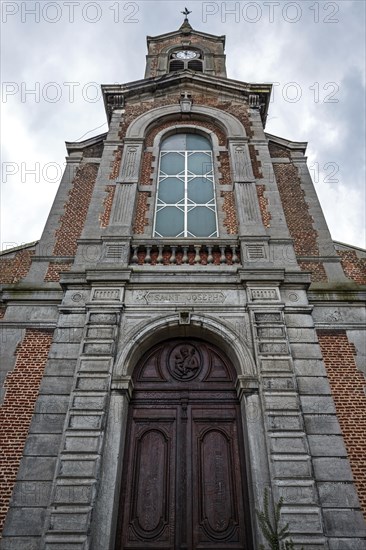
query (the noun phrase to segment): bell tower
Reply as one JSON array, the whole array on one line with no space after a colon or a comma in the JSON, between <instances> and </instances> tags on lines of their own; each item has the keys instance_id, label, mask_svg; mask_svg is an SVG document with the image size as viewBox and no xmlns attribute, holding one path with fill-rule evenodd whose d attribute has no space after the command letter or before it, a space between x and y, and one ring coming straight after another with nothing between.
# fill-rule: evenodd
<instances>
[{"instance_id":1,"label":"bell tower","mask_svg":"<svg viewBox=\"0 0 366 550\"><path fill-rule=\"evenodd\" d=\"M148 36L147 41L148 53L146 59L146 65L145 78L156 77L182 70L190 70L218 77L226 77L226 70L224 49L225 47L225 36L217 36L194 30L191 26L188 19L189 12L186 7L184 12L185 18L179 30L154 37Z\"/></svg>"}]
</instances>

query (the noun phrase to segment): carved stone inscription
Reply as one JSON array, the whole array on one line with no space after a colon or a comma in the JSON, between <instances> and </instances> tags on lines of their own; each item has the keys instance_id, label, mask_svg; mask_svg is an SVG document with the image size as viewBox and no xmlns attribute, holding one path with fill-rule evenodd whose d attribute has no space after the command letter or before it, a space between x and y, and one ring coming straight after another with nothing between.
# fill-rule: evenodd
<instances>
[{"instance_id":1,"label":"carved stone inscription","mask_svg":"<svg viewBox=\"0 0 366 550\"><path fill-rule=\"evenodd\" d=\"M219 303L223 303L226 299L226 295L221 292L171 292L162 291L158 292L138 292L135 296L136 301L151 304L177 303L178 304L199 304L210 303L214 304Z\"/></svg>"}]
</instances>

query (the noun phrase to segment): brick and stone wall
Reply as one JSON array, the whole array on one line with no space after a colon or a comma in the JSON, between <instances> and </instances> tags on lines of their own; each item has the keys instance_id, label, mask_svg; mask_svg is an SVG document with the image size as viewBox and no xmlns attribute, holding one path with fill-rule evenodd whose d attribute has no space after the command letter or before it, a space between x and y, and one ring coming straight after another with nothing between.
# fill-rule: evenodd
<instances>
[{"instance_id":1,"label":"brick and stone wall","mask_svg":"<svg viewBox=\"0 0 366 550\"><path fill-rule=\"evenodd\" d=\"M119 138L123 139L129 125L134 118L153 108L179 102L180 94L173 94L160 97L145 103L126 105L126 111L120 125ZM247 107L244 103L236 105L229 101L223 102L218 98L202 97L198 94L194 94L194 103L209 105L222 109L239 118L246 128L247 134L252 134ZM135 209L134 234L143 234L149 223L148 212L151 207L149 200L150 195L140 191L137 195L137 200ZM226 191L219 196L223 199L221 207L223 211L223 224L229 235L237 233L238 223L234 198ZM215 133L218 139L220 147L225 147L227 143L226 135L217 124L200 118L187 120L183 118L179 120L179 125L199 125ZM156 160L151 151L144 151L142 159L140 178L140 185L151 185L153 180L154 168L153 164ZM233 179L231 172L229 155L227 151L220 151L218 168L219 172L218 185L232 185ZM165 129L175 126L177 120L169 120L156 125L146 134L145 147L152 147L157 134ZM268 227L270 216L268 209L268 202L261 191L261 198L257 197L261 205L262 214ZM260 177L261 162L257 157L257 152L253 146L250 152L254 172Z\"/></svg>"},{"instance_id":2,"label":"brick and stone wall","mask_svg":"<svg viewBox=\"0 0 366 550\"><path fill-rule=\"evenodd\" d=\"M84 226L88 210L96 180L98 169L98 164L90 163L86 163L78 169L69 192L68 199L64 205L64 212L60 218L59 225L55 233L55 244L53 250L53 256L58 257L66 257L75 256L77 248L77 241L80 237ZM54 262L50 262L44 279L45 282L58 282L60 279L60 273L69 270L72 264L68 261L63 261L57 260Z\"/></svg>"},{"instance_id":3,"label":"brick and stone wall","mask_svg":"<svg viewBox=\"0 0 366 550\"><path fill-rule=\"evenodd\" d=\"M78 170L69 194L69 198L64 207L64 213L61 217L59 227L56 232L56 243L53 251L53 255L58 256L74 256L77 248L77 240L80 236L83 228L96 178L98 169L98 164L85 164Z\"/></svg>"},{"instance_id":4,"label":"brick and stone wall","mask_svg":"<svg viewBox=\"0 0 366 550\"><path fill-rule=\"evenodd\" d=\"M366 386L364 374L357 370L355 359L356 352L353 344L349 341L345 330L318 330L318 336L336 409L337 415L344 439L361 506L366 519L366 464L365 460L366 452L366 399L365 390Z\"/></svg>"},{"instance_id":5,"label":"brick and stone wall","mask_svg":"<svg viewBox=\"0 0 366 550\"><path fill-rule=\"evenodd\" d=\"M352 280L356 283L362 285L366 285L366 258L358 258L358 257L355 251L347 250L337 250L338 254L341 258L341 262L344 272L348 278Z\"/></svg>"},{"instance_id":6,"label":"brick and stone wall","mask_svg":"<svg viewBox=\"0 0 366 550\"><path fill-rule=\"evenodd\" d=\"M105 188L106 196L103 202L103 211L100 216L100 226L103 228L107 227L109 224L115 192L116 188L115 185L107 185Z\"/></svg>"},{"instance_id":7,"label":"brick and stone wall","mask_svg":"<svg viewBox=\"0 0 366 550\"><path fill-rule=\"evenodd\" d=\"M30 268L32 261L32 257L34 254L34 249L24 249L8 256L6 254L0 258L0 284L12 284L17 283L23 279L27 274Z\"/></svg>"},{"instance_id":8,"label":"brick and stone wall","mask_svg":"<svg viewBox=\"0 0 366 550\"><path fill-rule=\"evenodd\" d=\"M305 193L301 185L301 180L296 166L292 163L275 163L273 167L289 232L294 241L294 245L296 256L314 257L314 260L299 261L300 269L312 271L312 282L327 282L327 276L322 263L316 259L319 255L318 233L315 227L314 220L309 211L309 206L306 200Z\"/></svg>"},{"instance_id":9,"label":"brick and stone wall","mask_svg":"<svg viewBox=\"0 0 366 550\"><path fill-rule=\"evenodd\" d=\"M53 335L53 331L42 329L27 329L23 341L19 344L16 354L16 362L13 371L8 374L5 381L5 396L3 404L0 409L0 485L1 489L0 510L0 531L2 530L16 478L26 439L33 415L36 402Z\"/></svg>"},{"instance_id":10,"label":"brick and stone wall","mask_svg":"<svg viewBox=\"0 0 366 550\"><path fill-rule=\"evenodd\" d=\"M70 270L72 266L72 262L50 262L48 266L46 274L44 280L46 282L59 282L61 273L66 272Z\"/></svg>"},{"instance_id":11,"label":"brick and stone wall","mask_svg":"<svg viewBox=\"0 0 366 550\"><path fill-rule=\"evenodd\" d=\"M271 214L269 210L269 202L267 197L265 196L266 186L262 185L257 185L256 188L258 199L263 225L267 228L270 228Z\"/></svg>"}]
</instances>

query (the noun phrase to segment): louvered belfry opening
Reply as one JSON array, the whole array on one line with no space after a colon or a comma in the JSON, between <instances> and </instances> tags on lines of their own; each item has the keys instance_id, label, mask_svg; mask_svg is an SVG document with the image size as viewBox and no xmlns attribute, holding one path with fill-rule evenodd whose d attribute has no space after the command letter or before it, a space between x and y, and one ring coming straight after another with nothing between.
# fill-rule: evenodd
<instances>
[{"instance_id":1,"label":"louvered belfry opening","mask_svg":"<svg viewBox=\"0 0 366 550\"><path fill-rule=\"evenodd\" d=\"M172 72L184 69L184 62L176 59L172 59L170 62L170 72Z\"/></svg>"},{"instance_id":2,"label":"louvered belfry opening","mask_svg":"<svg viewBox=\"0 0 366 550\"><path fill-rule=\"evenodd\" d=\"M176 51L170 54L169 63L169 72L173 72L185 69L189 69L198 72L203 72L203 54L199 51L195 51L196 55L196 59L179 59L178 56L180 52Z\"/></svg>"},{"instance_id":3,"label":"louvered belfry opening","mask_svg":"<svg viewBox=\"0 0 366 550\"><path fill-rule=\"evenodd\" d=\"M193 60L188 62L188 68L195 71L199 72L203 72L202 60Z\"/></svg>"}]
</instances>

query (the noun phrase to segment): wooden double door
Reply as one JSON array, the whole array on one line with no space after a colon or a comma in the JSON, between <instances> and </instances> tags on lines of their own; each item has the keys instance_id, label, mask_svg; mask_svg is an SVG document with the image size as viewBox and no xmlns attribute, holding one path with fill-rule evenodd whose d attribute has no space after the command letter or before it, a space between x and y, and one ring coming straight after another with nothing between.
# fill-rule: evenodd
<instances>
[{"instance_id":1,"label":"wooden double door","mask_svg":"<svg viewBox=\"0 0 366 550\"><path fill-rule=\"evenodd\" d=\"M251 546L250 526L239 406L234 388L235 371L217 348L198 340L179 339L167 341L151 350L135 370L133 396L130 406L124 463L116 550L169 549L173 550L220 549L250 550Z\"/></svg>"}]
</instances>

